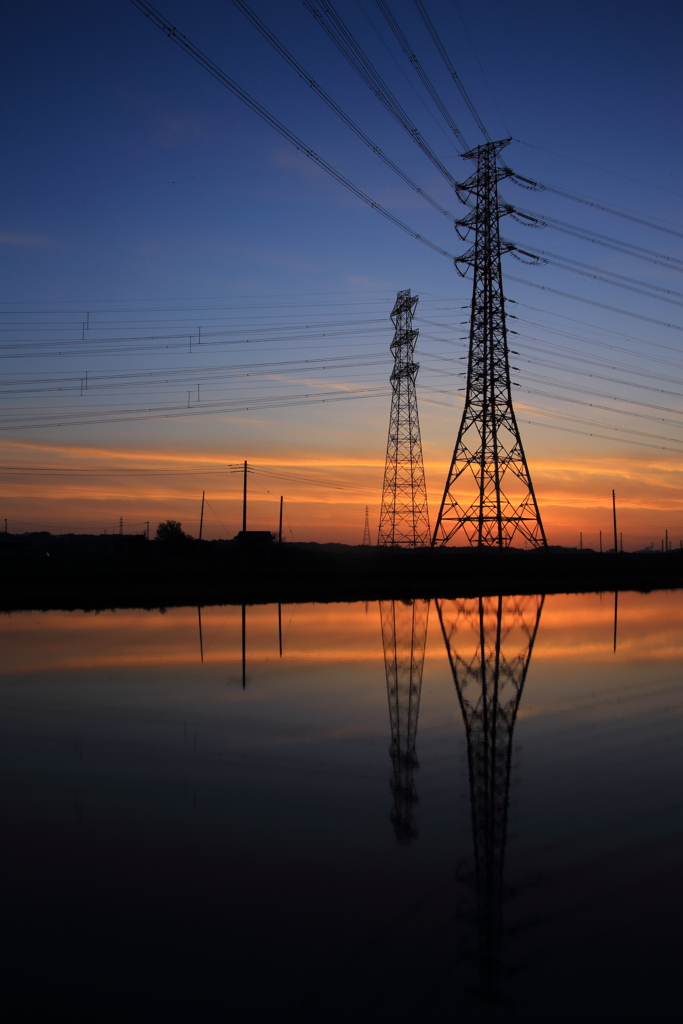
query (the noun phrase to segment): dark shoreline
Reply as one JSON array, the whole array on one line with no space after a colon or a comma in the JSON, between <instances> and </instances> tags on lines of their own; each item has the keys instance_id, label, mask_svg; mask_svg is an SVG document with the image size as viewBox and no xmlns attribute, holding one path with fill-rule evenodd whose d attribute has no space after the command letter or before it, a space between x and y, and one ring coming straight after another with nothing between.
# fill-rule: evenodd
<instances>
[{"instance_id":1,"label":"dark shoreline","mask_svg":"<svg viewBox=\"0 0 683 1024\"><path fill-rule=\"evenodd\" d=\"M278 603L375 601L381 599L450 598L508 594L646 591L683 588L683 552L598 553L594 551L559 548L537 551L458 548L408 550L337 545L293 544L250 550L215 542L173 551L137 538L118 538L114 550L94 554L84 551L71 551L61 538L49 538L41 549L4 551L0 568L0 611L41 610L86 610Z\"/></svg>"}]
</instances>

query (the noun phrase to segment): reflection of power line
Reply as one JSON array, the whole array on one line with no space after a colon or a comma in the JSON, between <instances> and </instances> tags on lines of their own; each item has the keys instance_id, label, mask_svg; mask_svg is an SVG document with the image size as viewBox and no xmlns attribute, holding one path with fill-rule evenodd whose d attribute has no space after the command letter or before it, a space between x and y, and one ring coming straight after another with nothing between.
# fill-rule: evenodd
<instances>
[{"instance_id":1,"label":"reflection of power line","mask_svg":"<svg viewBox=\"0 0 683 1024\"><path fill-rule=\"evenodd\" d=\"M480 990L485 997L496 1000L500 989L503 877L507 830L513 731L544 602L543 596L498 597L435 602L466 730L475 870L472 880L475 888Z\"/></svg>"},{"instance_id":2,"label":"reflection of power line","mask_svg":"<svg viewBox=\"0 0 683 1024\"><path fill-rule=\"evenodd\" d=\"M414 781L414 772L419 766L415 749L430 601L419 600L412 602L380 601L380 609L391 731L390 753L393 769L391 785L394 801L390 817L398 843L408 844L419 834L413 817L413 805L418 799Z\"/></svg>"}]
</instances>

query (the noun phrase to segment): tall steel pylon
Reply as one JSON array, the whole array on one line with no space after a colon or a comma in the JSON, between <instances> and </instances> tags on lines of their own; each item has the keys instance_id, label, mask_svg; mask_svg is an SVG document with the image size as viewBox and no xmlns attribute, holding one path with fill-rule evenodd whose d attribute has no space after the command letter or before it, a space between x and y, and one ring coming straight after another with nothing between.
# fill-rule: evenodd
<instances>
[{"instance_id":1,"label":"tall steel pylon","mask_svg":"<svg viewBox=\"0 0 683 1024\"><path fill-rule=\"evenodd\" d=\"M502 906L505 894L504 872L514 727L540 621L544 600L543 596L498 597L435 602L466 732L474 858L474 871L470 878L475 891L479 979L479 988L482 995L495 1001L500 995L502 924Z\"/></svg>"},{"instance_id":2,"label":"tall steel pylon","mask_svg":"<svg viewBox=\"0 0 683 1024\"><path fill-rule=\"evenodd\" d=\"M546 547L547 543L513 407L501 263L501 255L516 247L500 238L499 220L508 210L498 199L498 182L512 173L497 163L497 155L511 140L484 143L464 156L477 160L477 170L461 187L475 199L475 208L457 225L475 233L474 245L456 261L473 267L473 283L465 405L432 541L433 545L446 546L460 531L473 547L509 547L516 538L535 547Z\"/></svg>"},{"instance_id":3,"label":"tall steel pylon","mask_svg":"<svg viewBox=\"0 0 683 1024\"><path fill-rule=\"evenodd\" d=\"M430 601L416 600L412 602L380 601L380 612L391 731L390 753L393 771L390 785L393 796L393 806L390 816L397 840L400 844L407 844L418 835L413 813L413 806L418 800L413 774L419 766L416 751L416 740Z\"/></svg>"},{"instance_id":4,"label":"tall steel pylon","mask_svg":"<svg viewBox=\"0 0 683 1024\"><path fill-rule=\"evenodd\" d=\"M392 398L381 508L378 533L378 546L427 547L430 542L430 527L416 393L416 378L420 365L414 362L415 345L419 332L413 329L412 322L419 296L412 296L409 289L398 292L391 318L395 328L391 349L394 359L394 367L391 376Z\"/></svg>"}]
</instances>

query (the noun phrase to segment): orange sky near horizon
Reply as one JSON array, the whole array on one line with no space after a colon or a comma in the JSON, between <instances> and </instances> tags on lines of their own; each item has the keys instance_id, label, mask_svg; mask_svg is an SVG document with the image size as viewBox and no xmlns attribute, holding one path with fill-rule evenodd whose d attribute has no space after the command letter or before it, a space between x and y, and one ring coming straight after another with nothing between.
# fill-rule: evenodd
<instances>
[{"instance_id":1,"label":"orange sky near horizon","mask_svg":"<svg viewBox=\"0 0 683 1024\"><path fill-rule=\"evenodd\" d=\"M227 465L248 458L258 472L249 478L248 527L277 530L279 495L285 496L284 538L297 541L361 543L366 504L369 508L372 533L377 527L384 460L385 426L379 401L370 417L353 403L356 425L366 430L351 431L339 409L317 426L309 410L301 431L290 423L264 422L261 431L251 422L215 416L203 423L201 439L175 420L137 439L131 424L118 429L122 442L118 448L93 429L89 445L68 438L51 441L1 439L0 450L3 496L1 516L6 516L11 534L43 529L53 532L113 532L123 516L124 532L141 532L147 520L152 534L158 521L175 517L191 535L197 536L202 489L207 497L203 536L208 539L233 536L241 527L241 475L228 472ZM666 529L675 547L683 537L683 468L674 453L639 451L621 445L581 443L535 426L520 427L549 543L576 546L582 532L584 547L598 547L600 530L605 548L612 546L611 489L617 492L619 530L626 551L660 543ZM427 408L422 416L426 474L433 524L436 516L456 428L456 416ZM432 441L437 429L447 443L436 445ZM246 433L244 442L232 438ZM286 475L308 478L296 481Z\"/></svg>"}]
</instances>

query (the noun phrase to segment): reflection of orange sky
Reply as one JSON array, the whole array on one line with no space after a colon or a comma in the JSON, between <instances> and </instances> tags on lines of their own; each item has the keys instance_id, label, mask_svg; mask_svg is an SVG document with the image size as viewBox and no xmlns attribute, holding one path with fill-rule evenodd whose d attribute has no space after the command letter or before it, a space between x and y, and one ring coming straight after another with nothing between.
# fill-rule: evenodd
<instances>
[{"instance_id":1,"label":"reflection of orange sky","mask_svg":"<svg viewBox=\"0 0 683 1024\"><path fill-rule=\"evenodd\" d=\"M22 442L3 439L2 465L7 468L52 467L87 472L71 476L3 475L4 507L14 533L36 528L101 532L106 525L110 531L122 515L126 532L141 531L144 520L153 524L168 517L180 519L191 534L197 534L201 492L205 489L210 505L205 520L205 537L232 536L241 527L240 478L227 472L227 463L242 461L245 453L232 447L220 452L205 451L199 456L185 449L138 450L133 443L127 448ZM605 547L612 545L611 488L616 488L619 507L619 526L626 550L660 542L666 528L676 546L683 536L682 474L680 464L662 453L643 458L621 453L602 457L558 452L530 458L533 477L550 543L577 544L582 531L584 546L597 547L601 529ZM276 529L280 494L285 493L284 535L287 539L356 542L361 541L365 506L370 505L372 529L376 527L383 469L383 449L370 455L359 446L345 454L308 445L251 445L254 465L275 472L298 473L343 484L339 490L257 474L250 479L249 526L255 529ZM434 518L447 468L447 459L425 447L425 466ZM663 508L642 508L643 504L658 505ZM170 475L153 475L168 470Z\"/></svg>"},{"instance_id":2,"label":"reflection of orange sky","mask_svg":"<svg viewBox=\"0 0 683 1024\"><path fill-rule=\"evenodd\" d=\"M81 612L17 613L0 618L4 655L3 674L168 667L170 671L199 666L198 616L195 607L160 611L122 610L97 614ZM556 664L563 672L568 665L679 661L683 656L683 591L646 594L626 593L619 595L618 650L613 654L614 594L552 595L546 598L533 656L535 668ZM282 606L283 668L325 666L356 663L382 663L383 656L378 603L367 604L289 605ZM226 672L236 673L241 660L241 608L232 606L202 609L204 656L206 665L225 666ZM279 663L277 605L249 606L247 610L247 649L250 672L271 662ZM437 667L447 665L439 623L432 603L428 635L427 660ZM472 637L463 630L462 651L472 650ZM453 602L443 602L444 619L448 622ZM477 600L462 601L476 617ZM512 646L519 646L519 632L514 632Z\"/></svg>"}]
</instances>

